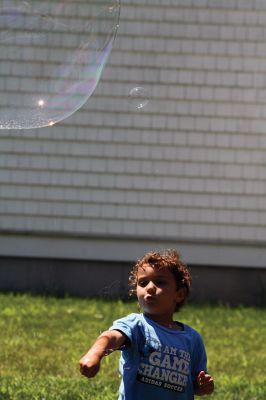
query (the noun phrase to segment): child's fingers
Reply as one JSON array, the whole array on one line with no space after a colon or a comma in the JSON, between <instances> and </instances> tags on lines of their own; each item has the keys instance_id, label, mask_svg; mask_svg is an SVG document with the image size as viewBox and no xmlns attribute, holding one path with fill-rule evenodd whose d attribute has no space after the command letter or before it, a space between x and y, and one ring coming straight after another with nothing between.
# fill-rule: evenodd
<instances>
[{"instance_id":1,"label":"child's fingers","mask_svg":"<svg viewBox=\"0 0 266 400\"><path fill-rule=\"evenodd\" d=\"M203 371L201 371L198 375L197 379L199 383L204 383L202 382L208 381L213 378L210 376L212 375L207 374Z\"/></svg>"},{"instance_id":2,"label":"child's fingers","mask_svg":"<svg viewBox=\"0 0 266 400\"><path fill-rule=\"evenodd\" d=\"M214 388L214 384L212 378L211 380L207 382L201 387L202 393L207 394L211 394L213 392Z\"/></svg>"},{"instance_id":3,"label":"child's fingers","mask_svg":"<svg viewBox=\"0 0 266 400\"><path fill-rule=\"evenodd\" d=\"M197 381L200 386L206 379L206 375L204 371L200 371L197 377Z\"/></svg>"},{"instance_id":4,"label":"child's fingers","mask_svg":"<svg viewBox=\"0 0 266 400\"><path fill-rule=\"evenodd\" d=\"M81 374L89 378L91 378L95 376L98 373L99 369L99 365L96 365L88 367L87 365L80 365L80 370Z\"/></svg>"},{"instance_id":5,"label":"child's fingers","mask_svg":"<svg viewBox=\"0 0 266 400\"><path fill-rule=\"evenodd\" d=\"M201 394L210 394L213 392L214 388L214 383L213 379L211 375L207 374L203 371L202 371L198 374L197 381L199 390Z\"/></svg>"},{"instance_id":6,"label":"child's fingers","mask_svg":"<svg viewBox=\"0 0 266 400\"><path fill-rule=\"evenodd\" d=\"M98 372L100 367L100 363L99 360L93 360L89 357L86 356L81 359L79 364L80 366L80 370L81 374L89 378L94 377Z\"/></svg>"},{"instance_id":7,"label":"child's fingers","mask_svg":"<svg viewBox=\"0 0 266 400\"><path fill-rule=\"evenodd\" d=\"M197 378L199 380L203 379L205 375L205 372L204 371L200 371Z\"/></svg>"}]
</instances>

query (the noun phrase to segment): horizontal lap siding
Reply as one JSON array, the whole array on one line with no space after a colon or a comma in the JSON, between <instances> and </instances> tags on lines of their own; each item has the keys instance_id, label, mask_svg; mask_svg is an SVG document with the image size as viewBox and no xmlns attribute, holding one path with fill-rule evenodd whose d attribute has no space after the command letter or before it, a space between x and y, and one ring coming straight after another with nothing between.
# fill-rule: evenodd
<instances>
[{"instance_id":1,"label":"horizontal lap siding","mask_svg":"<svg viewBox=\"0 0 266 400\"><path fill-rule=\"evenodd\" d=\"M266 79L265 74L266 58L266 7L264 1L151 0L132 1L122 1L120 25L114 47L96 91L84 106L68 119L53 127L27 131L0 131L0 227L1 231L80 235L116 235L183 240L189 239L216 240L242 240L261 242L266 239ZM131 89L141 85L148 93L148 104L142 109L136 109L129 95ZM55 41L55 48L50 50L50 61L58 62L65 53ZM24 90L23 81L18 75L10 90ZM8 59L1 70L8 71Z\"/></svg>"}]
</instances>

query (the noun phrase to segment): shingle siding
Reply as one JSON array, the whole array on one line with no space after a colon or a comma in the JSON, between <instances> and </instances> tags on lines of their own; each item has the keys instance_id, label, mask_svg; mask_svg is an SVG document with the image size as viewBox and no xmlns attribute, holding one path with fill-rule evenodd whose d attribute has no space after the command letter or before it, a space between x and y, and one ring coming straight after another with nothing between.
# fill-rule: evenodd
<instances>
[{"instance_id":1,"label":"shingle siding","mask_svg":"<svg viewBox=\"0 0 266 400\"><path fill-rule=\"evenodd\" d=\"M160 238L172 240L236 241L264 243L266 239L266 166L266 80L265 76L266 54L266 1L150 0L124 0L122 4L120 26L114 47L96 91L82 108L66 120L51 128L26 131L0 131L0 230L7 232L54 233L76 235L96 235ZM148 105L141 110L134 107L129 95L130 89L143 86L148 92ZM55 48L50 50L50 61L55 62L64 58L64 51L55 40ZM6 90L23 91L26 82L18 76ZM1 73L8 70L8 60L1 67ZM68 46L76 46L71 35ZM18 65L17 74L25 71ZM84 15L84 5L79 11Z\"/></svg>"}]
</instances>

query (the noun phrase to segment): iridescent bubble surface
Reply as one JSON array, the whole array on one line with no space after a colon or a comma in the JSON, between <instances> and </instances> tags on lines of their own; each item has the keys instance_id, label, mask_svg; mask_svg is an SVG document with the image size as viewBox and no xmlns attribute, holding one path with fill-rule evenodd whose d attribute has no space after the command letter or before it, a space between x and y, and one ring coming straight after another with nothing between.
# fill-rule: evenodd
<instances>
[{"instance_id":1,"label":"iridescent bubble surface","mask_svg":"<svg viewBox=\"0 0 266 400\"><path fill-rule=\"evenodd\" d=\"M132 88L129 93L129 96L130 102L133 106L134 108L139 109L146 107L149 102L149 92L146 88L139 86Z\"/></svg>"},{"instance_id":2,"label":"iridescent bubble surface","mask_svg":"<svg viewBox=\"0 0 266 400\"><path fill-rule=\"evenodd\" d=\"M0 129L26 129L52 126L56 123L63 120L82 107L94 91L98 83L105 65L112 49L118 27L120 10L120 0L66 0L62 1L50 0L34 0L30 1L14 0L0 0Z\"/></svg>"}]
</instances>

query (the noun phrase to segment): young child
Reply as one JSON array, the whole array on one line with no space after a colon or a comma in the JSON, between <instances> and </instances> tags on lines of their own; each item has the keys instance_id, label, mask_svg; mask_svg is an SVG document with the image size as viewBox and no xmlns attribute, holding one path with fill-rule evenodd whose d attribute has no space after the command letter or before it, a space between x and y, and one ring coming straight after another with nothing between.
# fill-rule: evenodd
<instances>
[{"instance_id":1,"label":"young child","mask_svg":"<svg viewBox=\"0 0 266 400\"><path fill-rule=\"evenodd\" d=\"M80 372L88 378L94 377L99 371L101 358L116 349L121 349L120 370L122 378L119 393L119 400L193 400L195 394L199 396L212 393L214 389L213 379L207 372L207 360L204 346L201 336L194 329L180 322L173 320L173 315L184 303L189 293L192 280L186 265L182 262L178 253L174 250L168 250L164 252L150 252L137 262L130 274L131 292L136 293L143 314L134 313L115 321L111 327L100 335L94 344L80 361Z\"/></svg>"}]
</instances>

